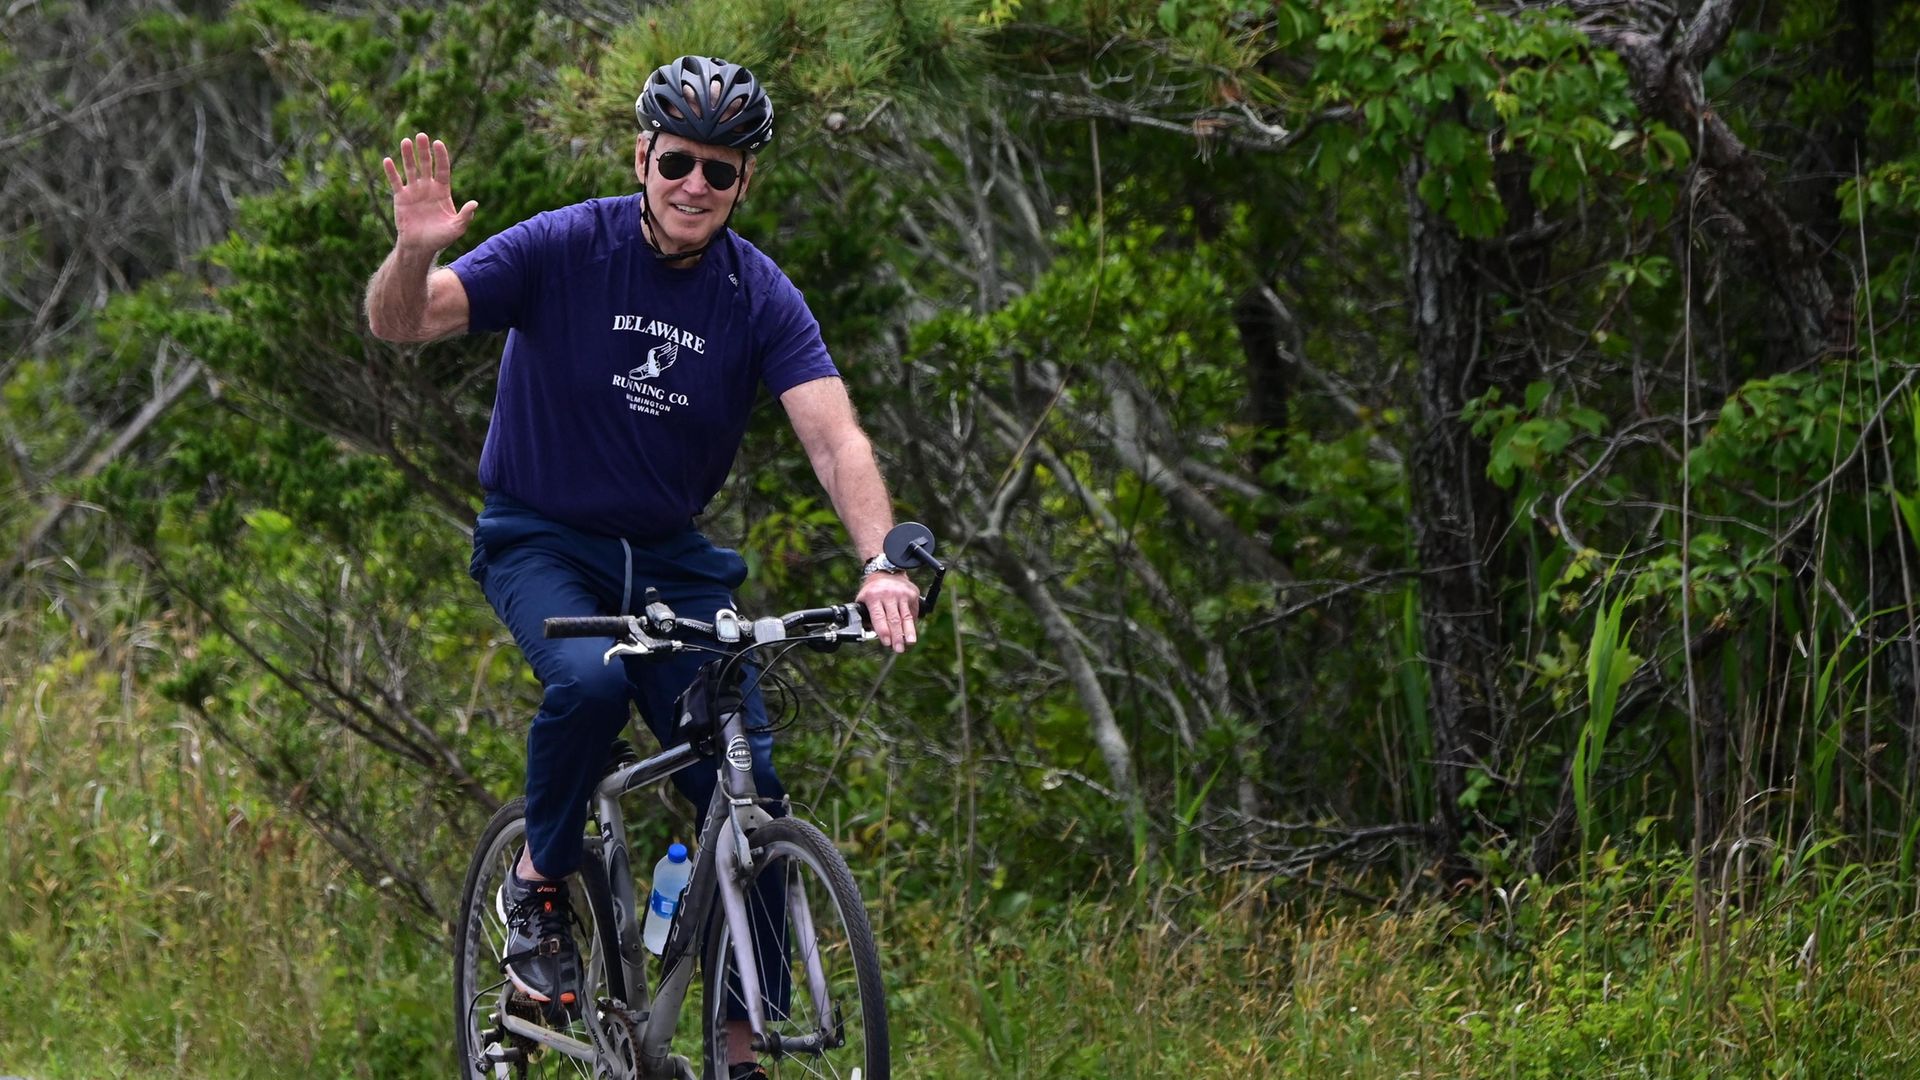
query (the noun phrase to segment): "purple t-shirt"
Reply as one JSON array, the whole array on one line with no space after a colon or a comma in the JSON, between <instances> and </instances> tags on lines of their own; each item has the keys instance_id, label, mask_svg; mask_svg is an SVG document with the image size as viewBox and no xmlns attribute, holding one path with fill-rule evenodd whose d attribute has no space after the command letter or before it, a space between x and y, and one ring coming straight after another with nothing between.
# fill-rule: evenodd
<instances>
[{"instance_id":1,"label":"purple t-shirt","mask_svg":"<svg viewBox=\"0 0 1920 1080\"><path fill-rule=\"evenodd\" d=\"M838 374L802 295L766 255L727 229L691 270L658 261L639 231L641 195L587 201L538 215L490 238L451 264L469 296L471 333L508 329L494 408L479 467L482 488L503 493L562 523L590 532L642 539L688 529L724 482L743 436L759 384L777 396L801 383Z\"/></svg>"}]
</instances>

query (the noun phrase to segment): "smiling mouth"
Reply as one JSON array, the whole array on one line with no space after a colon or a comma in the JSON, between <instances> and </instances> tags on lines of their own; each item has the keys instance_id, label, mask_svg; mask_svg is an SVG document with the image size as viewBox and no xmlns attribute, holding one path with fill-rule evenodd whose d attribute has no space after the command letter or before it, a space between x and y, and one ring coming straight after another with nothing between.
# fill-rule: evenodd
<instances>
[{"instance_id":1,"label":"smiling mouth","mask_svg":"<svg viewBox=\"0 0 1920 1080\"><path fill-rule=\"evenodd\" d=\"M698 216L703 215L709 212L706 208L697 207L685 204L671 204L673 209L684 215L691 216Z\"/></svg>"}]
</instances>

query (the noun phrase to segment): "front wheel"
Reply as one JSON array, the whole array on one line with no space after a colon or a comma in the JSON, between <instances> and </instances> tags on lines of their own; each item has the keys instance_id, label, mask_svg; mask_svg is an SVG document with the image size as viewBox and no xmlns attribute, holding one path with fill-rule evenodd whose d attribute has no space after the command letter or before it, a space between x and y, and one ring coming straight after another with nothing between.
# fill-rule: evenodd
<instances>
[{"instance_id":1,"label":"front wheel","mask_svg":"<svg viewBox=\"0 0 1920 1080\"><path fill-rule=\"evenodd\" d=\"M889 1052L886 1008L877 950L868 919L845 859L826 836L812 824L789 817L770 822L751 834L755 878L745 885L745 899L770 1033L795 1051L759 1055L771 1077L828 1077L849 1080L889 1080ZM703 1029L707 1080L727 1080L729 1061L729 1022L745 1019L729 926L717 905L704 956Z\"/></svg>"}]
</instances>

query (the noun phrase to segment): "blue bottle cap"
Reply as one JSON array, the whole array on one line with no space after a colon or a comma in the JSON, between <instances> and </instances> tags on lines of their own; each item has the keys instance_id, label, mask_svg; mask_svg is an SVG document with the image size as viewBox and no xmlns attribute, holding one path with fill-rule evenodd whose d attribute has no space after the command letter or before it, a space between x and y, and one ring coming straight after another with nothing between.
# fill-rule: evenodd
<instances>
[{"instance_id":1,"label":"blue bottle cap","mask_svg":"<svg viewBox=\"0 0 1920 1080\"><path fill-rule=\"evenodd\" d=\"M678 863L686 861L688 854L688 850L685 845L678 843L672 843L667 851L669 862Z\"/></svg>"}]
</instances>

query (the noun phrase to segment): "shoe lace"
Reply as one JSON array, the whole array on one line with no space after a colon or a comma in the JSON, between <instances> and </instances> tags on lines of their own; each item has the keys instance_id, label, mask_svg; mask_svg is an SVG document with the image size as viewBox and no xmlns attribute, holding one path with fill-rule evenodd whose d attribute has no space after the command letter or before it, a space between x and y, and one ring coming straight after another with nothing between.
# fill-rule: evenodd
<instances>
[{"instance_id":1,"label":"shoe lace","mask_svg":"<svg viewBox=\"0 0 1920 1080\"><path fill-rule=\"evenodd\" d=\"M564 890L541 890L535 889L510 902L507 914L509 926L517 930L530 930L536 939L543 941L551 937L568 935L572 911Z\"/></svg>"}]
</instances>

